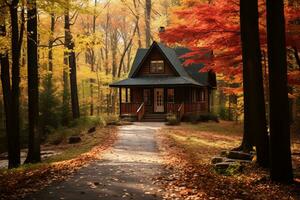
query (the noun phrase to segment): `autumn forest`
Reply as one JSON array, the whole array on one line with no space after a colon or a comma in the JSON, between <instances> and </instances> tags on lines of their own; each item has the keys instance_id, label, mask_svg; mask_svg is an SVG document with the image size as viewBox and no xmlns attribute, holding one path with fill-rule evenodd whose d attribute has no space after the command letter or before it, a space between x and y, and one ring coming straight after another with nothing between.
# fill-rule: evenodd
<instances>
[{"instance_id":1,"label":"autumn forest","mask_svg":"<svg viewBox=\"0 0 300 200\"><path fill-rule=\"evenodd\" d=\"M0 0L0 72L1 76L0 99L0 199L173 199L300 199L300 0L90 0Z\"/></svg>"}]
</instances>

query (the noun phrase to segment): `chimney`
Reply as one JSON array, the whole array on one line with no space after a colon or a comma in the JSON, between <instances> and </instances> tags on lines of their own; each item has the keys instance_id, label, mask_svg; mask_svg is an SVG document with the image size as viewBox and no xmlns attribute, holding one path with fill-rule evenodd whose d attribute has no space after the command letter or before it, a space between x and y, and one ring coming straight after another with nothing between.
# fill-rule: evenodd
<instances>
[{"instance_id":1,"label":"chimney","mask_svg":"<svg viewBox=\"0 0 300 200\"><path fill-rule=\"evenodd\" d=\"M162 25L159 29L159 33L161 33L165 32L165 27L163 26Z\"/></svg>"}]
</instances>

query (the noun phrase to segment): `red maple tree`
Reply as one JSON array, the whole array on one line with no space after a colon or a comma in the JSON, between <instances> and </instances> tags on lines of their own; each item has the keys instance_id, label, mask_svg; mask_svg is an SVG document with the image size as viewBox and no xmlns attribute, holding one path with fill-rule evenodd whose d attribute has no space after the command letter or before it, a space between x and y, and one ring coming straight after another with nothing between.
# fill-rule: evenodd
<instances>
[{"instance_id":1,"label":"red maple tree","mask_svg":"<svg viewBox=\"0 0 300 200\"><path fill-rule=\"evenodd\" d=\"M193 51L183 56L186 60L184 64L188 65L192 63L206 63L205 67L200 71L207 71L212 70L223 76L225 81L231 83L242 83L242 54L240 38L239 0L215 0L212 2L201 2L190 0L184 1L182 5L174 9L173 14L172 21L169 27L167 27L165 32L160 34L161 40L170 45L180 45L188 47ZM292 6L286 5L287 41L287 46L292 47L296 49L300 48L299 26L293 22L299 20L300 14L300 9ZM266 24L265 1L259 1L260 28L261 47L266 50ZM300 84L300 70L289 72L289 82L293 84ZM229 93L237 93L241 92L241 88L222 88ZM208 49L213 49L215 55L211 61L207 59Z\"/></svg>"}]
</instances>

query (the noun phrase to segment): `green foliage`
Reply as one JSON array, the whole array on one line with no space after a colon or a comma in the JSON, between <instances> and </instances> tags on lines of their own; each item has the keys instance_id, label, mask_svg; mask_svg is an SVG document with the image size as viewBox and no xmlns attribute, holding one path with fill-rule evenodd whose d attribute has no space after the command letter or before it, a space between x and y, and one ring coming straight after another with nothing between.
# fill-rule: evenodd
<instances>
[{"instance_id":1,"label":"green foliage","mask_svg":"<svg viewBox=\"0 0 300 200\"><path fill-rule=\"evenodd\" d=\"M106 121L105 121L104 117L100 116L85 116L87 117L82 117L78 119L74 120L70 123L70 127L81 127L85 128L83 127L100 126L104 126L106 125Z\"/></svg>"},{"instance_id":2,"label":"green foliage","mask_svg":"<svg viewBox=\"0 0 300 200\"><path fill-rule=\"evenodd\" d=\"M104 118L105 120L107 125L118 125L120 123L120 119L118 115L110 114L112 115L105 115Z\"/></svg>"},{"instance_id":3,"label":"green foliage","mask_svg":"<svg viewBox=\"0 0 300 200\"><path fill-rule=\"evenodd\" d=\"M239 174L241 171L241 164L237 162L233 162L235 163L229 165L228 168L216 168L214 169L215 171L216 172L223 175L227 176L231 176Z\"/></svg>"},{"instance_id":4,"label":"green foliage","mask_svg":"<svg viewBox=\"0 0 300 200\"><path fill-rule=\"evenodd\" d=\"M52 76L51 74L47 74L47 76L42 80L42 84L43 89L40 94L40 130L42 131L42 135L45 137L50 133L52 129L54 129L58 128L60 124L59 103L60 103L58 97L54 94L56 94L57 88L54 87L52 81Z\"/></svg>"},{"instance_id":5,"label":"green foliage","mask_svg":"<svg viewBox=\"0 0 300 200\"><path fill-rule=\"evenodd\" d=\"M68 90L66 89L64 89L63 92L63 99L64 99L66 100L62 102L61 107L61 122L63 126L67 126L70 123L71 119L70 101L70 94Z\"/></svg>"},{"instance_id":6,"label":"green foliage","mask_svg":"<svg viewBox=\"0 0 300 200\"><path fill-rule=\"evenodd\" d=\"M176 114L170 113L169 113L166 118L167 120L166 125L176 125L180 124L180 122L177 118Z\"/></svg>"},{"instance_id":7,"label":"green foliage","mask_svg":"<svg viewBox=\"0 0 300 200\"><path fill-rule=\"evenodd\" d=\"M188 116L188 121L192 123L197 123L198 121L198 115L194 114L192 114Z\"/></svg>"},{"instance_id":8,"label":"green foliage","mask_svg":"<svg viewBox=\"0 0 300 200\"><path fill-rule=\"evenodd\" d=\"M210 121L219 122L218 116L214 114L210 113L206 113L208 114L193 114L189 115L187 120L192 123L196 123L195 124L198 122L206 122Z\"/></svg>"},{"instance_id":9,"label":"green foliage","mask_svg":"<svg viewBox=\"0 0 300 200\"><path fill-rule=\"evenodd\" d=\"M231 111L227 108L222 106L222 107L219 108L219 110L218 114L220 118L220 119L225 120L233 121L231 120L233 120L233 116Z\"/></svg>"},{"instance_id":10,"label":"green foliage","mask_svg":"<svg viewBox=\"0 0 300 200\"><path fill-rule=\"evenodd\" d=\"M206 114L203 114L198 116L198 121L205 122L212 121L219 122L218 116L214 114L210 113Z\"/></svg>"},{"instance_id":11,"label":"green foliage","mask_svg":"<svg viewBox=\"0 0 300 200\"><path fill-rule=\"evenodd\" d=\"M90 117L82 117L78 119L74 120L70 122L69 127L61 127L57 129L52 131L49 135L46 142L51 143L49 144L57 145L63 142L67 142L66 141L69 136L78 135L82 134L81 133L89 128L96 126L100 126L102 127L106 125L106 123L104 119L104 117L92 116L88 116Z\"/></svg>"}]
</instances>

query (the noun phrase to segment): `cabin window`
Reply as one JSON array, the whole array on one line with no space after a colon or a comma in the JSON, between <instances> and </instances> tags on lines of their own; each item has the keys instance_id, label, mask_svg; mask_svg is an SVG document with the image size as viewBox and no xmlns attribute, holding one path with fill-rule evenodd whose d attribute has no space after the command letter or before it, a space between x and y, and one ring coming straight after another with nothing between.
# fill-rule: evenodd
<instances>
[{"instance_id":1,"label":"cabin window","mask_svg":"<svg viewBox=\"0 0 300 200\"><path fill-rule=\"evenodd\" d=\"M153 73L163 73L164 71L164 61L162 60L152 60L150 63L150 72Z\"/></svg>"},{"instance_id":2,"label":"cabin window","mask_svg":"<svg viewBox=\"0 0 300 200\"><path fill-rule=\"evenodd\" d=\"M201 102L205 101L205 91L201 89L194 89L192 93L192 101L195 102Z\"/></svg>"},{"instance_id":3,"label":"cabin window","mask_svg":"<svg viewBox=\"0 0 300 200\"><path fill-rule=\"evenodd\" d=\"M169 103L174 103L175 99L174 98L174 89L168 89L167 92L167 99Z\"/></svg>"},{"instance_id":4,"label":"cabin window","mask_svg":"<svg viewBox=\"0 0 300 200\"><path fill-rule=\"evenodd\" d=\"M151 105L151 98L150 89L144 89L144 96L143 94L144 98L144 103L147 105Z\"/></svg>"},{"instance_id":5,"label":"cabin window","mask_svg":"<svg viewBox=\"0 0 300 200\"><path fill-rule=\"evenodd\" d=\"M121 101L123 103L130 103L131 101L131 93L130 88L121 88L121 94L122 92L121 97L122 97Z\"/></svg>"}]
</instances>

